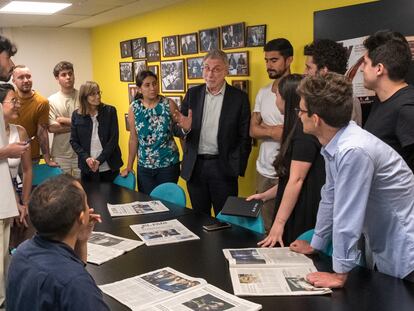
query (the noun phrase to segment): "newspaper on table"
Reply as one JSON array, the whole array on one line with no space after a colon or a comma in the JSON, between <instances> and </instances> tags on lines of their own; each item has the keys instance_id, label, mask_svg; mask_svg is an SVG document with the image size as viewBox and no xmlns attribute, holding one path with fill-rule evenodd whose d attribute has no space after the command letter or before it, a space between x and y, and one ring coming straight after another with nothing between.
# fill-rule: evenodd
<instances>
[{"instance_id":1,"label":"newspaper on table","mask_svg":"<svg viewBox=\"0 0 414 311\"><path fill-rule=\"evenodd\" d=\"M261 310L261 305L250 302L227 293L209 284L203 279L190 277L171 268L167 267L113 283L100 286L101 290L106 294L112 297L133 310L200 310Z\"/></svg>"},{"instance_id":2,"label":"newspaper on table","mask_svg":"<svg viewBox=\"0 0 414 311\"><path fill-rule=\"evenodd\" d=\"M104 232L92 232L87 244L87 262L99 265L110 260L119 256L135 248L144 244L143 242L112 235Z\"/></svg>"},{"instance_id":3,"label":"newspaper on table","mask_svg":"<svg viewBox=\"0 0 414 311\"><path fill-rule=\"evenodd\" d=\"M332 292L329 288L319 288L315 287L306 280L306 275L317 271L311 259L302 254L294 252L286 248L255 248L233 249L224 249L223 252L230 265L230 274L235 295L240 296L285 296L308 295L319 295L328 294Z\"/></svg>"},{"instance_id":4,"label":"newspaper on table","mask_svg":"<svg viewBox=\"0 0 414 311\"><path fill-rule=\"evenodd\" d=\"M179 222L179 221L175 219L173 220L164 221L158 222L154 222L142 224L130 225L131 228L147 246L159 245L166 244L182 242L192 240L196 240L200 238L192 232Z\"/></svg>"},{"instance_id":5,"label":"newspaper on table","mask_svg":"<svg viewBox=\"0 0 414 311\"><path fill-rule=\"evenodd\" d=\"M128 216L146 214L157 213L161 212L170 211L162 202L157 200L151 201L136 201L131 203L117 204L112 204L108 203L107 205L109 212L112 217L119 216Z\"/></svg>"}]
</instances>

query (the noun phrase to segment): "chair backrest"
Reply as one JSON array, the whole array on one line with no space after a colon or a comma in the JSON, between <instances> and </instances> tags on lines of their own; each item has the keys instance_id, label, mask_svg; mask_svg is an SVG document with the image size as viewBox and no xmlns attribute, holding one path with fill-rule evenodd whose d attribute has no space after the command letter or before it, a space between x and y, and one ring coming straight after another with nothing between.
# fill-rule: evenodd
<instances>
[{"instance_id":1,"label":"chair backrest","mask_svg":"<svg viewBox=\"0 0 414 311\"><path fill-rule=\"evenodd\" d=\"M314 229L311 229L301 234L297 239L298 240L302 240L306 241L310 243L312 239L314 233ZM329 256L332 256L333 250L333 246L331 241L323 251L321 252Z\"/></svg>"},{"instance_id":2,"label":"chair backrest","mask_svg":"<svg viewBox=\"0 0 414 311\"><path fill-rule=\"evenodd\" d=\"M168 182L166 183L161 184L154 188L150 194L150 196L157 199L166 201L183 207L186 207L186 198L184 190L178 185L174 183Z\"/></svg>"},{"instance_id":3,"label":"chair backrest","mask_svg":"<svg viewBox=\"0 0 414 311\"><path fill-rule=\"evenodd\" d=\"M136 184L136 180L135 175L131 172L129 172L127 176L123 177L120 175L117 176L113 182L115 184L119 186L127 188L131 190L135 190Z\"/></svg>"},{"instance_id":4,"label":"chair backrest","mask_svg":"<svg viewBox=\"0 0 414 311\"><path fill-rule=\"evenodd\" d=\"M33 187L38 185L47 179L51 177L59 175L63 173L62 169L58 167L53 167L49 166L46 164L35 164L34 163L32 173L33 171L32 183Z\"/></svg>"},{"instance_id":5,"label":"chair backrest","mask_svg":"<svg viewBox=\"0 0 414 311\"><path fill-rule=\"evenodd\" d=\"M220 212L216 217L218 220L240 226L249 230L260 234L264 234L265 232L264 223L261 214L256 218L247 217L230 215L224 215Z\"/></svg>"}]
</instances>

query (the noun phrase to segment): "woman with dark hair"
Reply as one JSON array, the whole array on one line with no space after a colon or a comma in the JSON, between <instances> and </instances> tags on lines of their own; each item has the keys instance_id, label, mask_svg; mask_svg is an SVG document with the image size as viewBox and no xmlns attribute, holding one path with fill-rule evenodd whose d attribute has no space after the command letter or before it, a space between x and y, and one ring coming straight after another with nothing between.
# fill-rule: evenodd
<instances>
[{"instance_id":1,"label":"woman with dark hair","mask_svg":"<svg viewBox=\"0 0 414 311\"><path fill-rule=\"evenodd\" d=\"M263 247L272 247L279 243L282 247L291 243L302 233L314 227L320 198L320 190L325 181L324 161L320 153L321 145L315 137L304 133L302 125L298 117L300 98L296 90L303 76L296 74L291 74L281 79L278 86L276 103L280 111L284 116L284 127L280 150L274 162L275 169L279 180L279 184L263 193L252 195L248 199L260 199L264 201L276 197L276 203L277 213L271 229L267 237L257 244Z\"/></svg>"},{"instance_id":2,"label":"woman with dark hair","mask_svg":"<svg viewBox=\"0 0 414 311\"><path fill-rule=\"evenodd\" d=\"M123 164L121 157L121 152L118 144L119 132L117 114L115 107L101 103L101 92L99 86L96 82L88 81L80 87L79 96L80 107L72 113L72 117L70 142L73 149L78 155L78 166L81 171L81 179L85 181L95 181L112 182L119 173L120 168Z\"/></svg>"},{"instance_id":3,"label":"woman with dark hair","mask_svg":"<svg viewBox=\"0 0 414 311\"><path fill-rule=\"evenodd\" d=\"M126 176L129 172L133 171L133 164L138 153L137 178L139 191L148 194L158 185L167 182L177 183L180 173L179 154L178 149L173 137L174 114L179 115L177 106L174 101L158 94L159 88L157 76L152 71L141 71L136 78L136 83L138 90L137 96L130 106L128 116L128 121L130 130L128 159L127 168L122 171L121 175Z\"/></svg>"}]
</instances>

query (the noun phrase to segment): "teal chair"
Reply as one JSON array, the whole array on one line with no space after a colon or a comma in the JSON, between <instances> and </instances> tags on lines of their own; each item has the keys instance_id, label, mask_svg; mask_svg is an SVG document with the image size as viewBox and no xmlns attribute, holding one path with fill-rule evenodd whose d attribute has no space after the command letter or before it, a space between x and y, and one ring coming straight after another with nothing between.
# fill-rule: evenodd
<instances>
[{"instance_id":1,"label":"teal chair","mask_svg":"<svg viewBox=\"0 0 414 311\"><path fill-rule=\"evenodd\" d=\"M127 176L125 177L120 176L122 175L118 175L113 182L115 184L119 186L127 188L131 190L135 190L136 184L136 180L135 176L133 172L129 172Z\"/></svg>"},{"instance_id":2,"label":"teal chair","mask_svg":"<svg viewBox=\"0 0 414 311\"><path fill-rule=\"evenodd\" d=\"M241 216L228 215L224 215L220 212L216 217L219 221L224 222L230 223L235 225L240 226L249 230L260 234L264 234L265 232L264 223L261 214L256 218L245 217Z\"/></svg>"},{"instance_id":3,"label":"teal chair","mask_svg":"<svg viewBox=\"0 0 414 311\"><path fill-rule=\"evenodd\" d=\"M184 190L178 185L174 183L168 182L159 185L152 190L150 194L151 197L178 205L184 207L186 207L186 198Z\"/></svg>"},{"instance_id":4,"label":"teal chair","mask_svg":"<svg viewBox=\"0 0 414 311\"><path fill-rule=\"evenodd\" d=\"M309 244L311 241L314 233L314 229L311 229L301 234L297 239L298 240L303 240L308 242ZM332 242L331 241L323 251L321 252L329 256L332 256L333 250Z\"/></svg>"},{"instance_id":5,"label":"teal chair","mask_svg":"<svg viewBox=\"0 0 414 311\"><path fill-rule=\"evenodd\" d=\"M40 184L44 181L51 177L59 175L63 173L62 169L58 167L53 167L49 166L46 164L34 164L32 170L33 175L32 180L32 186L36 186Z\"/></svg>"}]
</instances>

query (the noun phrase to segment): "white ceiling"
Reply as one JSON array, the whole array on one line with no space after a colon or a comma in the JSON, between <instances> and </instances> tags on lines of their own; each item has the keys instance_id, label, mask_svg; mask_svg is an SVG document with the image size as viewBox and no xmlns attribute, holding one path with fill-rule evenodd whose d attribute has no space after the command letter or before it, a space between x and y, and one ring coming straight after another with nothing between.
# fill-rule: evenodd
<instances>
[{"instance_id":1,"label":"white ceiling","mask_svg":"<svg viewBox=\"0 0 414 311\"><path fill-rule=\"evenodd\" d=\"M73 5L53 15L37 15L15 14L0 14L0 27L6 28L11 27L61 27L84 28L89 28L119 20L130 17L142 14L185 1L186 0L35 0L39 2L69 2ZM12 1L10 0L0 0L0 8Z\"/></svg>"}]
</instances>

